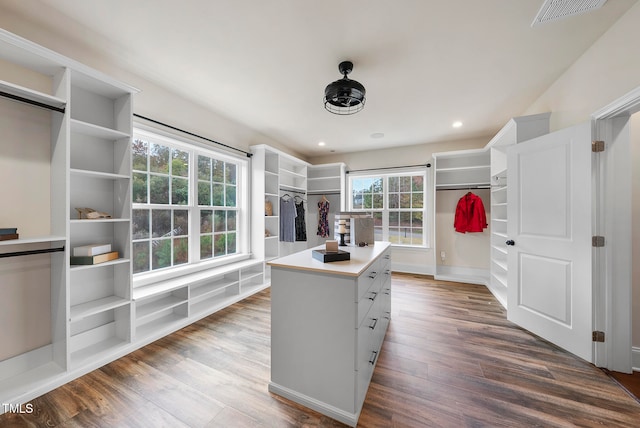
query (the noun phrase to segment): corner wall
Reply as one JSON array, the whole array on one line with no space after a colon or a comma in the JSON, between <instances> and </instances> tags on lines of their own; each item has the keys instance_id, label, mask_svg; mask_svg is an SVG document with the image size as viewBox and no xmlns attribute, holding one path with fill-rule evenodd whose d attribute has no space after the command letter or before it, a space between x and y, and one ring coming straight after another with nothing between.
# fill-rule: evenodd
<instances>
[{"instance_id":1,"label":"corner wall","mask_svg":"<svg viewBox=\"0 0 640 428\"><path fill-rule=\"evenodd\" d=\"M640 38L640 1L624 15L599 39L554 83L522 114L532 114L552 111L550 127L552 131L589 121L591 114L623 96L640 85L640 59L637 42Z\"/></svg>"}]
</instances>

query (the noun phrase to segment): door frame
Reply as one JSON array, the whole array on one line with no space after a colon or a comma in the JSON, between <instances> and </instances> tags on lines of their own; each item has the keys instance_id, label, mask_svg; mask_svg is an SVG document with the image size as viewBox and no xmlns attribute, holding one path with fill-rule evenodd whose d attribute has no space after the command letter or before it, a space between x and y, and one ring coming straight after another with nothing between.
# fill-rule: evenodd
<instances>
[{"instance_id":1,"label":"door frame","mask_svg":"<svg viewBox=\"0 0 640 428\"><path fill-rule=\"evenodd\" d=\"M594 365L612 370L628 373L632 372L632 314L631 307L632 285L631 271L632 267L631 240L631 180L630 141L628 121L631 115L640 111L640 86L591 115L592 138L605 141L605 151L594 156L593 164L594 212L594 235L605 235L605 247L594 249L593 273L594 283L594 330L605 332L605 342L594 342Z\"/></svg>"}]
</instances>

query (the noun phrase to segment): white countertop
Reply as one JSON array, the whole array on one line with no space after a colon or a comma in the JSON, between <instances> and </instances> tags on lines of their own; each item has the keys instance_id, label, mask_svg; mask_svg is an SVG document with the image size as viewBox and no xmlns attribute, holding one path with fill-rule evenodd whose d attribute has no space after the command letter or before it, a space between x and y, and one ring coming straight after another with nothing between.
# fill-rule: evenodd
<instances>
[{"instance_id":1,"label":"white countertop","mask_svg":"<svg viewBox=\"0 0 640 428\"><path fill-rule=\"evenodd\" d=\"M324 273L358 277L390 246L389 242L377 241L371 246L363 247L347 246L338 248L341 250L351 252L350 260L324 263L312 257L312 250L317 249L325 249L324 245L305 250L290 255L275 259L267 263L271 267L300 270L314 271Z\"/></svg>"}]
</instances>

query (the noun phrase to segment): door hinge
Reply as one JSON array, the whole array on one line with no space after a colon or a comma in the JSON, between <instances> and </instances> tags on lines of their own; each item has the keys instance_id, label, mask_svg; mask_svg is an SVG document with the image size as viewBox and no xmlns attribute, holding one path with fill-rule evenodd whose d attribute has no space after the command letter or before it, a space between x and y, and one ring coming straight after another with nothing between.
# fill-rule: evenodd
<instances>
[{"instance_id":1,"label":"door hinge","mask_svg":"<svg viewBox=\"0 0 640 428\"><path fill-rule=\"evenodd\" d=\"M603 141L592 141L592 152L596 153L601 152L603 152L605 149L605 142Z\"/></svg>"},{"instance_id":2,"label":"door hinge","mask_svg":"<svg viewBox=\"0 0 640 428\"><path fill-rule=\"evenodd\" d=\"M592 334L592 341L595 342L605 342L605 333L601 331L593 331Z\"/></svg>"},{"instance_id":3,"label":"door hinge","mask_svg":"<svg viewBox=\"0 0 640 428\"><path fill-rule=\"evenodd\" d=\"M603 236L592 236L592 246L595 247L604 247L605 245L605 237Z\"/></svg>"}]
</instances>

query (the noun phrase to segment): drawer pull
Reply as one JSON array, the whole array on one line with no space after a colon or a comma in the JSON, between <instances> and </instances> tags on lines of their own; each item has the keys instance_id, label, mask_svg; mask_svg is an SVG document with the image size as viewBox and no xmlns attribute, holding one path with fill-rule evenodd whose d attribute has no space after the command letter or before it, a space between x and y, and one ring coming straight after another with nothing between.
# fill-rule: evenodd
<instances>
[{"instance_id":1,"label":"drawer pull","mask_svg":"<svg viewBox=\"0 0 640 428\"><path fill-rule=\"evenodd\" d=\"M377 274L377 272L373 271L375 272L371 272L369 275L369 278L374 279L376 278Z\"/></svg>"},{"instance_id":2,"label":"drawer pull","mask_svg":"<svg viewBox=\"0 0 640 428\"><path fill-rule=\"evenodd\" d=\"M389 259L392 257L388 254L383 257L388 260Z\"/></svg>"},{"instance_id":3,"label":"drawer pull","mask_svg":"<svg viewBox=\"0 0 640 428\"><path fill-rule=\"evenodd\" d=\"M376 298L378 294L377 292L369 292L374 296L372 297L368 297L369 300L374 301L375 301Z\"/></svg>"},{"instance_id":4,"label":"drawer pull","mask_svg":"<svg viewBox=\"0 0 640 428\"><path fill-rule=\"evenodd\" d=\"M386 270L385 273L386 275L390 275L391 273L391 271L390 270Z\"/></svg>"},{"instance_id":5,"label":"drawer pull","mask_svg":"<svg viewBox=\"0 0 640 428\"><path fill-rule=\"evenodd\" d=\"M373 321L372 325L369 326L370 329L375 329L376 326L378 321L378 318L374 318L372 319Z\"/></svg>"},{"instance_id":6,"label":"drawer pull","mask_svg":"<svg viewBox=\"0 0 640 428\"><path fill-rule=\"evenodd\" d=\"M375 364L377 357L378 354L377 351L372 351L372 355L369 361L370 364L373 365Z\"/></svg>"},{"instance_id":7,"label":"drawer pull","mask_svg":"<svg viewBox=\"0 0 640 428\"><path fill-rule=\"evenodd\" d=\"M390 295L391 291L391 289L390 288L386 288L384 292L385 295Z\"/></svg>"}]
</instances>

